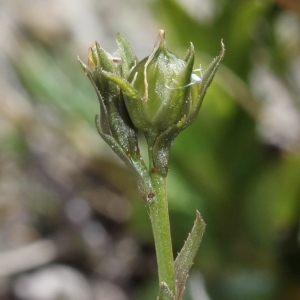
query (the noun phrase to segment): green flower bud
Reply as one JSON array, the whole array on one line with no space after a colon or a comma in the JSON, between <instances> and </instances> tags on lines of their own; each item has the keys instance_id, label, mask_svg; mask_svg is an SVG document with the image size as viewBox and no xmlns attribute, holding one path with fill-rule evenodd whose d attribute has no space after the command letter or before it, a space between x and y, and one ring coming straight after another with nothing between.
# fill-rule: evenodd
<instances>
[{"instance_id":1,"label":"green flower bud","mask_svg":"<svg viewBox=\"0 0 300 300\"><path fill-rule=\"evenodd\" d=\"M126 108L122 93L118 85L117 85L102 75L102 71L109 72L118 76L122 73L128 72L128 68L132 67L135 64L134 57L128 43L119 35L118 39L120 47L121 58L112 56L108 53L96 42L88 49L88 64L87 66L79 60L84 70L95 88L100 104L100 119L97 119L96 123L100 134L112 137L127 154L130 155L138 153L137 134L136 129L133 125Z\"/></svg>"},{"instance_id":2,"label":"green flower bud","mask_svg":"<svg viewBox=\"0 0 300 300\"><path fill-rule=\"evenodd\" d=\"M146 167L140 155L138 146L137 131L130 118L125 104L123 94L119 86L102 74L108 72L114 76L118 77L127 78L132 68L137 63L136 58L128 42L121 35L117 35L118 52L118 56L111 55L104 50L97 42L90 47L88 51L88 64L86 65L79 59L80 64L93 85L97 94L100 105L100 117L96 115L96 124L98 131L101 136L114 151L134 172L138 179L139 192L145 200L151 191L151 184L149 175Z\"/></svg>"},{"instance_id":3,"label":"green flower bud","mask_svg":"<svg viewBox=\"0 0 300 300\"><path fill-rule=\"evenodd\" d=\"M151 55L143 60L132 70L128 80L137 92L139 101L129 96L125 96L125 102L132 120L136 127L151 135L155 135L159 134L178 122L188 112L189 106L189 88L180 88L189 85L193 68L194 58L194 50L192 44L184 61L166 49L164 31L160 30L158 40Z\"/></svg>"},{"instance_id":4,"label":"green flower bud","mask_svg":"<svg viewBox=\"0 0 300 300\"><path fill-rule=\"evenodd\" d=\"M206 70L202 73L200 68L201 77L193 73L194 55L194 49L192 43L188 51L186 56L183 60L173 54L166 49L164 31L160 30L157 42L151 55L140 62L130 71L128 78L123 77L108 70L102 70L101 74L108 79L115 83L120 87L124 94L125 103L134 126L145 134L150 151L152 151L153 165L161 174L166 175L168 170L169 155L170 149L174 139L178 134L181 131L191 124L196 117L200 109L203 99L210 84L225 53L225 48L223 42L220 55L216 57Z\"/></svg>"}]
</instances>

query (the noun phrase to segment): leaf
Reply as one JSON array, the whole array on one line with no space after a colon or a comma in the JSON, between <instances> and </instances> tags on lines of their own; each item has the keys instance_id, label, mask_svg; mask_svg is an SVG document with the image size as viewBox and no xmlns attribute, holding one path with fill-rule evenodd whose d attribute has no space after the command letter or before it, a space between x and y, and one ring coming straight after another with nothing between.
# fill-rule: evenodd
<instances>
[{"instance_id":1,"label":"leaf","mask_svg":"<svg viewBox=\"0 0 300 300\"><path fill-rule=\"evenodd\" d=\"M157 300L175 300L175 297L174 296L165 282L162 282L160 285L159 294L157 298Z\"/></svg>"},{"instance_id":2,"label":"leaf","mask_svg":"<svg viewBox=\"0 0 300 300\"><path fill-rule=\"evenodd\" d=\"M205 224L199 212L196 210L196 219L193 227L191 232L188 237L183 247L177 257L175 261L175 271L176 293L176 298L177 300L181 299L182 295L184 291L186 282L188 275L188 273L194 261L197 252L201 242L205 229Z\"/></svg>"}]
</instances>

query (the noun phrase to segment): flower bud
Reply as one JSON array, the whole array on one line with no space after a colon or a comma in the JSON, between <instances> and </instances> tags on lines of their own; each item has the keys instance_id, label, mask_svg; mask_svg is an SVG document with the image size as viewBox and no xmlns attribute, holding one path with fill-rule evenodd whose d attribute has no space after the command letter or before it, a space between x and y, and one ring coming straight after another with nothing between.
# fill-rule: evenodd
<instances>
[{"instance_id":1,"label":"flower bud","mask_svg":"<svg viewBox=\"0 0 300 300\"><path fill-rule=\"evenodd\" d=\"M129 116L124 100L123 94L119 86L103 74L106 72L116 77L127 79L131 70L137 63L136 58L128 42L121 35L117 35L118 52L118 56L108 54L96 41L88 50L88 64L86 65L79 59L80 64L93 85L95 89L100 105L100 117L96 115L96 124L98 131L101 136L114 151L133 171L138 180L139 191L142 197L146 200L152 189L150 178L144 162L140 155L138 146L137 135L137 128L135 128Z\"/></svg>"},{"instance_id":2,"label":"flower bud","mask_svg":"<svg viewBox=\"0 0 300 300\"><path fill-rule=\"evenodd\" d=\"M189 88L183 88L190 83L194 60L194 50L192 44L188 52L187 58L183 60L170 52L166 48L164 31L160 30L158 40L151 55L143 60L132 70L128 80L137 92L138 101L129 96L125 96L125 102L132 120L136 127L149 134L159 134L178 122L188 112L189 104Z\"/></svg>"},{"instance_id":3,"label":"flower bud","mask_svg":"<svg viewBox=\"0 0 300 300\"><path fill-rule=\"evenodd\" d=\"M148 143L151 163L161 175L166 175L168 170L170 148L176 136L194 121L200 109L203 99L210 84L225 53L225 48L223 42L221 52L203 73L200 68L200 77L193 72L194 56L194 48L192 44L188 50L185 58L181 59L167 50L164 31L160 30L156 44L150 56L138 63L129 45L121 35L117 36L120 58L114 58L104 51L97 43L90 48L88 59L88 67L81 63L84 69L95 87L99 99L101 110L101 117L99 131L114 138L123 149L135 153L138 149L137 145L136 128L144 133Z\"/></svg>"},{"instance_id":4,"label":"flower bud","mask_svg":"<svg viewBox=\"0 0 300 300\"><path fill-rule=\"evenodd\" d=\"M100 105L100 120L97 119L97 125L99 133L113 137L125 152L131 155L138 152L137 135L136 129L133 125L131 121L124 103L123 95L120 90L119 86L114 83L102 75L102 71L110 72L110 73L118 75L123 72L122 67L123 65L121 61L123 58L125 71L128 72L128 68L136 63L133 60L134 55L130 53L131 48L126 43L123 37L119 36L118 39L120 47L122 47L121 52L122 58L116 57L109 54L96 42L88 49L88 64L87 66L79 60L82 66L93 85L96 91ZM128 56L128 60L124 61Z\"/></svg>"},{"instance_id":5,"label":"flower bud","mask_svg":"<svg viewBox=\"0 0 300 300\"><path fill-rule=\"evenodd\" d=\"M200 77L193 73L194 53L194 49L192 43L185 58L181 59L166 49L164 31L160 30L157 42L151 55L140 62L133 68L127 78L115 74L109 71L102 70L101 74L119 86L123 92L127 109L134 126L145 134L150 151L152 151L153 165L162 175L166 175L168 170L169 155L170 149L174 139L179 133L193 122L199 112L203 99L210 84L225 53L225 47L221 41L222 49L220 55L215 58L209 66L203 73L200 68Z\"/></svg>"}]
</instances>

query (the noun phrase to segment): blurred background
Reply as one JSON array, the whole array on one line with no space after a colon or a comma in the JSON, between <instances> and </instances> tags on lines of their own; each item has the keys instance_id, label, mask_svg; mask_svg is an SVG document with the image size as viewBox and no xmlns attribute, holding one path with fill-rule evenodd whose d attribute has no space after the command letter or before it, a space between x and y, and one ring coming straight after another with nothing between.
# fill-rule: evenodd
<instances>
[{"instance_id":1,"label":"blurred background","mask_svg":"<svg viewBox=\"0 0 300 300\"><path fill-rule=\"evenodd\" d=\"M123 164L97 134L94 124L94 115L100 111L94 90L77 62L77 55L86 62L87 49L95 39L109 52L116 51L115 34L120 31L131 43L140 60L151 53L159 28L165 29L169 49L182 58L191 40L196 48L196 69L200 63L204 70L220 50L220 39L224 40L227 52L215 79L208 91L197 121L177 138L173 146L168 184L171 225L175 255L180 249L192 226L196 208L201 212L207 224L207 229L189 279L185 296L185 300L263 300L267 299L294 300L300 299L300 79L300 2L296 0L130 0L126 1L66 0L39 1L35 0L1 0L0 5L0 264L0 300L7 300L91 300L95 299L114 300L156 299L157 289L156 259L149 218L145 206L138 197L132 176Z\"/></svg>"}]
</instances>

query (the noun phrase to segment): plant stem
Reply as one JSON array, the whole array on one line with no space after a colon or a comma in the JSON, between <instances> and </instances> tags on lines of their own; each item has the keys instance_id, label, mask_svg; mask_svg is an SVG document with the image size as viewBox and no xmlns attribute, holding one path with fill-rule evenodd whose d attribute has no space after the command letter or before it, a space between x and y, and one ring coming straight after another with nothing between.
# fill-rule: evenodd
<instances>
[{"instance_id":1,"label":"plant stem","mask_svg":"<svg viewBox=\"0 0 300 300\"><path fill-rule=\"evenodd\" d=\"M149 210L155 244L159 279L159 285L163 282L167 285L171 292L175 295L175 277L174 260L172 248L172 244L169 218L166 183L166 177L163 176L156 172L154 167L153 152L153 148L157 135L146 135L148 146L149 166L149 170L154 194L153 201L149 202Z\"/></svg>"},{"instance_id":2,"label":"plant stem","mask_svg":"<svg viewBox=\"0 0 300 300\"><path fill-rule=\"evenodd\" d=\"M149 204L150 216L154 237L157 259L159 278L159 283L165 282L174 295L175 293L175 280L174 261L172 247L169 218L167 197L166 190L166 178L158 174L151 174L152 182L155 193L155 197L153 203Z\"/></svg>"}]
</instances>

